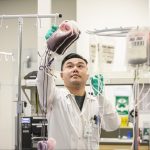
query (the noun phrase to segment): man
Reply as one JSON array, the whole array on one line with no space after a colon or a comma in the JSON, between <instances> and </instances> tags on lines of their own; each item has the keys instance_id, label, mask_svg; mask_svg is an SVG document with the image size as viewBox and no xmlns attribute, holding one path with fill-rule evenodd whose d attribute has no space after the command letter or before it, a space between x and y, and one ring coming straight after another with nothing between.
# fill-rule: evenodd
<instances>
[{"instance_id":1,"label":"man","mask_svg":"<svg viewBox=\"0 0 150 150\"><path fill-rule=\"evenodd\" d=\"M42 106L44 106L44 111L47 112L48 126L48 137L53 137L56 141L56 149L61 150L98 150L99 145L100 131L100 127L107 131L115 130L119 127L120 123L117 113L110 103L106 100L99 94L97 96L93 96L86 91L85 86L89 76L88 71L88 66L87 68L88 63L86 59L79 55L75 53L71 53L64 58L61 65L61 71L60 75L64 83L64 88L59 88L55 86L54 80L52 75L47 75L44 69L39 70L37 79L37 83L40 101ZM46 55L45 64L47 64L53 59L49 59L50 56Z\"/></svg>"}]
</instances>

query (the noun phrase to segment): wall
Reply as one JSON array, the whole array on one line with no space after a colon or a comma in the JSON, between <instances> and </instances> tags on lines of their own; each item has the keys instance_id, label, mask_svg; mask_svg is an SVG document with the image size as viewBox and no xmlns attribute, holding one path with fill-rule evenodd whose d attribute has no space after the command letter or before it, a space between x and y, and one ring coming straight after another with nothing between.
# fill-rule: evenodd
<instances>
[{"instance_id":1,"label":"wall","mask_svg":"<svg viewBox=\"0 0 150 150\"><path fill-rule=\"evenodd\" d=\"M124 1L116 0L108 1L110 0L92 0L94 1L86 0L77 0L77 20L79 23L82 30L83 35L80 39L78 43L78 47L77 48L78 52L83 53L86 51L88 52L88 36L85 32L85 31L93 29L100 29L118 27L124 27L141 26L148 25L149 23L149 5L148 0L128 0ZM84 11L83 12L83 7L86 3L86 7L84 7ZM88 54L87 52L87 56L88 58Z\"/></svg>"},{"instance_id":2,"label":"wall","mask_svg":"<svg viewBox=\"0 0 150 150\"><path fill-rule=\"evenodd\" d=\"M149 7L148 0L128 0L124 1L116 0L78 0L52 0L52 13L62 13L63 16L62 20L58 20L58 23L65 19L72 19L77 20L80 26L82 33L80 38L77 42L77 48L76 44L72 45L69 51L77 52L81 54L88 58L89 57L88 46L88 35L84 32L88 29L98 28L128 26L137 26L148 25L149 21ZM14 149L14 127L14 118L16 114L16 103L13 103L13 101L17 100L17 60L18 38L18 27L17 20L4 20L2 28L0 28L0 51L13 52L16 60L15 62L10 62L0 61L0 67L1 71L0 76L0 118L1 122L0 127L0 149ZM22 77L27 73L32 70L37 69L37 36L36 19L27 19L24 21L23 40L23 44ZM0 0L0 15L7 14L18 14L37 13L38 8L37 4L37 0ZM32 67L27 69L26 65L26 58L29 54L32 58ZM119 73L118 76L129 76L129 74L125 73ZM60 56L58 60L59 61L65 56ZM59 69L60 62L57 67ZM107 75L110 76L110 74Z\"/></svg>"},{"instance_id":3,"label":"wall","mask_svg":"<svg viewBox=\"0 0 150 150\"><path fill-rule=\"evenodd\" d=\"M0 51L5 52L12 52L16 61L12 61L10 57L6 63L4 56L0 60L0 66L1 70L0 79L0 118L1 122L0 127L0 149L14 149L15 145L15 121L14 119L16 115L16 103L12 102L17 100L17 91L18 71L18 67L17 63L18 57L18 23L17 19L5 20L6 19L0 20L0 24L2 20L2 27L0 27ZM37 55L38 50L45 50L42 48L46 45L41 45L41 48L39 44L45 42L44 37L45 33L50 25L49 22L45 22L44 19L39 20L35 19L24 19L23 28L23 38L22 42L23 46L22 55L22 67L21 74L22 78L31 71L36 70L38 65L37 60ZM4 15L27 14L35 14L37 13L42 14L45 10L39 5L45 1L29 0L0 0L0 15ZM76 1L72 0L65 0L65 2L60 1L56 0L52 0L52 11L51 6L47 6L48 9L47 12L58 13L63 13L63 18L58 20L57 24L66 19L71 19L76 20ZM27 56L31 56L31 67L27 69ZM76 51L75 44L70 47L70 51ZM57 60L57 68L58 69L60 68L60 64ZM26 100L24 94L21 100ZM59 62L62 58L62 56L59 56ZM40 20L42 25L40 28ZM7 106L7 109L10 111L5 111ZM43 8L44 6L46 4L43 4ZM59 9L61 5L61 10ZM51 5L51 2L48 3ZM54 20L51 21L54 23ZM29 112L26 113L29 114Z\"/></svg>"},{"instance_id":4,"label":"wall","mask_svg":"<svg viewBox=\"0 0 150 150\"><path fill-rule=\"evenodd\" d=\"M17 19L4 19L0 21L2 23L2 27L0 29L0 51L5 52L10 52L14 54L15 61L13 61L10 57L6 62L5 57L1 57L0 64L1 73L0 74L0 150L9 149L11 150L14 149L15 143L15 117L17 113L16 112L16 104L17 103L13 102L17 100L17 91L18 69L17 61L18 57L18 23ZM36 20L30 19L24 19L23 30L23 37L22 66L22 77L32 69L37 67L37 59L35 53L37 48L37 38L36 25ZM37 1L35 0L26 0L28 1L20 0L0 0L0 15L4 15L25 14L32 14L37 12ZM27 68L26 65L26 58L28 55L32 57L32 61L31 68Z\"/></svg>"},{"instance_id":5,"label":"wall","mask_svg":"<svg viewBox=\"0 0 150 150\"><path fill-rule=\"evenodd\" d=\"M109 28L130 27L145 26L149 26L150 21L149 8L149 0L128 0L124 1L116 0L92 0L94 1L86 0L77 0L77 20L80 25L80 27L82 31L80 38L77 43L77 52L84 55L89 61L89 42L91 38L89 34L86 33L87 30L102 29ZM106 83L111 84L129 84L133 83L133 80L134 74L133 70L129 70L125 72L121 71L113 72L110 67L111 66L105 66L104 64L103 68L101 68L105 70L104 74L105 80ZM122 65L122 60L124 57L123 53L123 49L125 49L125 39L124 39L123 43L120 39L120 45L119 44L117 48L120 46L120 53L123 55L120 55L120 62L117 63L117 67L118 67L122 68L121 63ZM150 83L149 82L149 76L147 76L148 78L144 80L144 75L143 77L144 70L140 70L140 75L141 79L140 82ZM141 115L143 119L140 121L148 119L147 118L147 114L145 115L141 114L143 115ZM93 67L100 67L100 63L99 65L93 65ZM100 73L99 69L96 73ZM140 126L142 126L142 122L140 122ZM84 8L82 7L85 6ZM109 98L109 93L108 96Z\"/></svg>"},{"instance_id":6,"label":"wall","mask_svg":"<svg viewBox=\"0 0 150 150\"><path fill-rule=\"evenodd\" d=\"M77 0L77 20L80 25L81 30L82 28L82 33L77 43L77 52L84 55L89 61L89 42L92 36L91 36L85 32L88 30L112 28L127 27L148 26L150 21L149 16L149 1L147 0L125 0L127 1L114 0L108 1L110 0L92 0L94 1L86 0ZM133 78L133 70L129 70L128 72L122 72L124 67L125 53L124 54L126 44L125 41L127 39L120 39L122 38L115 40L119 43L116 44L116 53L122 55L119 55L120 59L119 62L115 63L115 67L113 68L119 68L117 72L116 72L112 70L112 66L104 64L101 68L101 69L105 74L105 76L108 80L108 84L112 82L110 78L114 79L115 77L115 82L122 82L126 83L131 80L128 78ZM111 39L110 37L103 37L104 40L108 39L112 40ZM83 11L83 7L85 4L86 2L86 8L85 6ZM116 62L116 58L114 61ZM99 66L101 65L100 63ZM99 72L101 71L96 71Z\"/></svg>"}]
</instances>

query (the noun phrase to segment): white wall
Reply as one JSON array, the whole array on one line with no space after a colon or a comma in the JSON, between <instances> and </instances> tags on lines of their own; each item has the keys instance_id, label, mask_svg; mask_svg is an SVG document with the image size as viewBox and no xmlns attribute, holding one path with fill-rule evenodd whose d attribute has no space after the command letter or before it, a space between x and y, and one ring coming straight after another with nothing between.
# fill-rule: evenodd
<instances>
[{"instance_id":1,"label":"white wall","mask_svg":"<svg viewBox=\"0 0 150 150\"><path fill-rule=\"evenodd\" d=\"M84 53L84 55L86 50L86 55L88 59L88 35L84 32L87 30L96 28L97 29L104 29L105 27L109 28L118 27L124 27L141 26L145 26L149 24L149 5L148 0L128 0L124 1L116 0L92 0L94 1L88 0L77 0L77 20L82 30L82 37L79 39L77 47L77 51L80 53Z\"/></svg>"},{"instance_id":2,"label":"white wall","mask_svg":"<svg viewBox=\"0 0 150 150\"><path fill-rule=\"evenodd\" d=\"M88 60L89 58L89 42L91 38L91 36L85 32L88 30L101 29L109 28L130 27L145 26L149 26L149 0L128 0L124 1L116 0L92 0L94 1L86 0L77 0L77 20L80 25L81 31L82 29L82 33L77 43L77 52L84 55ZM113 38L115 44L116 44L116 56L120 54L120 59L118 64L116 57L114 58L115 66L112 65L100 64L97 67L101 67L100 71L105 73L105 78L107 78L108 83L113 83L110 78L114 79L115 77L115 82L122 83L120 82L126 83L131 80L129 79L134 77L133 76L133 71L131 70L127 72L120 72L124 70L125 70L125 51L126 45L125 38L114 40ZM110 38L111 41L111 37L106 37L102 39L104 42L107 38L108 42ZM117 69L119 71L113 71L113 68ZM83 8L84 4L86 6ZM96 68L96 64L94 65Z\"/></svg>"},{"instance_id":3,"label":"white wall","mask_svg":"<svg viewBox=\"0 0 150 150\"><path fill-rule=\"evenodd\" d=\"M72 19L77 20L81 28L82 33L80 38L77 42L77 52L81 54L88 58L89 57L88 50L88 35L84 32L88 29L110 27L117 27L124 26L122 27L131 26L138 26L148 25L149 21L149 9L148 0L127 0L125 1L117 0L69 0L52 0L52 13L62 13L63 15L62 20L67 19ZM16 60L15 62L5 62L4 59L0 61L0 67L1 71L0 76L0 131L0 149L14 149L14 127L14 117L16 114L16 104L12 102L17 98L16 93L17 95L17 60L18 38L18 29L17 20L4 20L2 28L0 28L0 51L13 52ZM23 63L22 72L22 77L31 70L36 69L37 65L37 36L36 19L28 19L24 20L23 41L23 56L22 65ZM15 14L28 14L37 13L38 9L37 0L0 0L0 15ZM26 68L26 55L31 55L33 60L31 68ZM76 45L73 45L69 52L76 51ZM59 59L62 59L61 55ZM44 1L41 2L44 3ZM59 19L58 24L60 20Z\"/></svg>"},{"instance_id":4,"label":"white wall","mask_svg":"<svg viewBox=\"0 0 150 150\"><path fill-rule=\"evenodd\" d=\"M16 19L6 20L5 19L1 20L2 22L2 26L0 29L0 51L7 52L11 52L14 54L15 60L13 63L10 58L7 63L4 56L0 61L0 66L1 70L0 77L0 118L1 122L0 127L0 149L13 149L15 145L15 120L16 113L16 103L12 102L17 100L17 92L18 70L17 66L18 52L18 22ZM63 13L63 18L57 21L58 25L62 20L71 19L75 20L76 14L75 9L76 11L76 1L72 0L65 0L65 2L53 0L52 1L47 0L47 3L42 0L36 1L38 0L0 0L0 15L28 14L33 14L40 13L38 14L51 13L49 12L56 13ZM23 38L22 42L23 46L22 55L22 68L21 72L22 78L29 72L37 69L38 64L37 63L37 50L45 50L42 48L45 48L43 44L45 41L44 36L50 26L50 20L44 21L44 19L41 19L41 29L40 26L40 20L38 20L38 29L37 26L37 19L24 19L23 26ZM31 64L31 68L26 68L26 58L28 55L31 56L32 61ZM75 51L75 44L71 46L70 51ZM52 3L53 10L51 12L51 1ZM25 100L25 97L23 95L22 100ZM61 55L59 59L62 59ZM60 63L56 64L60 66ZM54 23L54 20L51 21ZM70 13L67 12L70 11Z\"/></svg>"},{"instance_id":5,"label":"white wall","mask_svg":"<svg viewBox=\"0 0 150 150\"><path fill-rule=\"evenodd\" d=\"M82 33L77 43L77 52L84 55L88 60L89 58L89 42L90 36L85 32L88 30L100 29L111 28L127 27L148 26L150 25L149 2L149 0L124 0L126 1L118 0L77 0L77 20L80 25L80 26ZM110 71L109 65L108 68L103 68L107 70L108 71L104 74L105 80L105 82L109 84L124 83L133 83L133 80L130 78L133 78L133 71L129 72L114 72ZM140 123L140 126L142 126L142 120L146 120L147 116L147 113L146 115L142 115L142 119ZM144 81L149 83L149 79ZM108 92L108 97L111 96ZM119 66L122 63L118 63ZM95 67L100 67L98 66L92 66Z\"/></svg>"},{"instance_id":6,"label":"white wall","mask_svg":"<svg viewBox=\"0 0 150 150\"><path fill-rule=\"evenodd\" d=\"M13 19L7 20L4 19L0 21L2 23L2 27L0 29L0 51L6 52L10 52L14 54L15 61L13 62L11 58L8 58L8 61L5 60L5 56L0 59L0 71L1 69L0 78L0 149L2 150L6 150L4 149L10 150L14 149L15 145L15 117L17 113L16 112L16 103L12 101L17 101L17 90L18 70L17 66L18 48L18 23L17 19ZM35 27L36 20L29 19L25 19L24 21L23 28L23 38L22 67L22 77L32 69L37 67L37 59L35 53L35 52L37 45L37 38L36 25ZM0 0L0 15L28 14L35 13L37 12L37 1L35 0L26 0L28 1L20 0ZM26 56L29 55L32 57L32 61L31 68L27 68L26 65Z\"/></svg>"}]
</instances>

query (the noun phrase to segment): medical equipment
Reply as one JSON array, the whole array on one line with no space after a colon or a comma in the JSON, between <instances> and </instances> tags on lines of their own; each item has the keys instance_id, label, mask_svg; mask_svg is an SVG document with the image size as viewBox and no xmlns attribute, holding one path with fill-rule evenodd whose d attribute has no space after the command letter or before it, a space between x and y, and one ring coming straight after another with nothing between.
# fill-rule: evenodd
<instances>
[{"instance_id":1,"label":"medical equipment","mask_svg":"<svg viewBox=\"0 0 150 150\"><path fill-rule=\"evenodd\" d=\"M102 52L103 56L101 57L103 58L103 62L106 63L110 64L113 63L114 55L114 49L115 49L114 45L106 44L107 45L103 44L102 47L103 54Z\"/></svg>"},{"instance_id":2,"label":"medical equipment","mask_svg":"<svg viewBox=\"0 0 150 150\"><path fill-rule=\"evenodd\" d=\"M131 65L133 67L134 73L134 89L133 87L134 95L134 101L135 99L134 106L135 104L133 111L134 109L133 115L134 113L133 120L133 137L134 141L132 146L134 150L135 149L138 149L139 143L139 105L143 100L145 98L140 99L139 89L140 70L144 65L149 66L150 55L150 45L149 41L150 37L149 36L150 30L148 27L144 27L140 28L139 27L131 30L127 35L127 63ZM138 115L135 115L136 114Z\"/></svg>"},{"instance_id":3,"label":"medical equipment","mask_svg":"<svg viewBox=\"0 0 150 150\"><path fill-rule=\"evenodd\" d=\"M45 135L43 136L43 127L45 126L46 130L47 128L47 119L43 118L45 117L36 116L38 117L33 117L29 116L31 117L22 117L21 119L22 135L21 133L22 139L22 149L24 150L29 149L33 149L37 148L37 145L38 141L42 140L43 141L47 144L46 142L47 138L47 132L44 133ZM42 150L41 148L40 150Z\"/></svg>"},{"instance_id":4,"label":"medical equipment","mask_svg":"<svg viewBox=\"0 0 150 150\"><path fill-rule=\"evenodd\" d=\"M22 139L20 135L21 135L21 117L22 109L21 92L21 62L22 56L21 58L22 50L22 36L23 22L23 18L53 18L60 17L61 19L62 15L60 14L50 14L46 15L48 14L43 15L35 14L27 14L23 15L0 15L1 20L1 24L0 26L2 26L2 21L5 19L18 19L18 23L19 33L18 38L19 36L18 49L18 93L17 110L17 149L21 150L22 148Z\"/></svg>"},{"instance_id":5,"label":"medical equipment","mask_svg":"<svg viewBox=\"0 0 150 150\"><path fill-rule=\"evenodd\" d=\"M150 63L150 40L149 42L150 36L150 31L149 27L136 27L138 28L130 27L124 28L120 27L122 28L116 28L108 29L108 28L100 30L94 29L96 30L86 32L91 35L96 35L102 37L115 37L113 38L120 37L125 37L126 39L126 60L127 64L131 66L134 71L133 87L134 95L134 99L135 101L134 106L133 113L137 115L133 115L133 118L131 119L133 123L133 143L132 147L134 150L138 150L139 141L138 139L139 135L138 118L138 113L139 107L138 109L139 104L143 101L144 98L142 98L139 102L139 98L141 94L142 90L139 93L139 89L140 71L141 67L145 66L149 67ZM96 60L92 60L93 63ZM100 66L101 66L101 64L97 65ZM149 89L148 92L149 94Z\"/></svg>"},{"instance_id":6,"label":"medical equipment","mask_svg":"<svg viewBox=\"0 0 150 150\"><path fill-rule=\"evenodd\" d=\"M65 53L65 52L69 46L71 46L72 43L78 39L80 34L80 30L79 30L76 22L72 20L70 21L71 20L66 20L61 23L56 31L52 33L50 37L48 38L47 42L47 46L48 50L55 52L60 55Z\"/></svg>"},{"instance_id":7,"label":"medical equipment","mask_svg":"<svg viewBox=\"0 0 150 150\"><path fill-rule=\"evenodd\" d=\"M107 71L106 68L109 70L108 68L112 69L113 64L114 66L115 54L116 49L117 51L116 43L115 39L112 37L99 37L95 35L96 36L92 35L91 36L89 40L89 60L90 68L89 66L90 71L90 75L98 74L102 74ZM91 38L92 37L94 38Z\"/></svg>"},{"instance_id":8,"label":"medical equipment","mask_svg":"<svg viewBox=\"0 0 150 150\"><path fill-rule=\"evenodd\" d=\"M114 59L115 45L113 38L106 38L105 36L105 40L99 42L99 38L94 34L90 33L92 34L89 41L90 42L89 47L89 54L90 60L89 58L90 72L90 83L91 91L93 91L93 95L97 97L95 98L98 98L99 104L99 112L101 119L100 117L101 123L100 121L98 127L97 125L98 130L97 135L98 133L98 137L101 137L101 132L103 119L104 115L108 110L106 110L105 111L104 106L107 105L105 99L106 101L105 90L105 84L103 74L104 69L103 65L110 65L112 64ZM99 139L97 141L99 144ZM107 66L106 68L108 68ZM89 130L90 132L90 129Z\"/></svg>"},{"instance_id":9,"label":"medical equipment","mask_svg":"<svg viewBox=\"0 0 150 150\"><path fill-rule=\"evenodd\" d=\"M43 73L44 77L42 85L44 94L42 97L42 106L43 104L42 111L41 109L43 115L46 117L47 110L48 106L47 101L47 93L49 89L49 87L48 83L45 83L47 77L50 76L54 76L53 71L55 71L51 68L54 58L55 54L59 54L60 55L65 53L68 47L72 44L78 39L80 32L77 26L75 21L71 21L67 20L65 21L64 21L59 25L58 29L53 32L48 33L49 35L45 37L49 37L48 38L46 42L47 43L47 47L44 53L44 60L42 56L41 57L41 64L43 64L39 66L39 70L43 70ZM37 146L38 146L39 149L48 149L48 145L49 145L51 144L48 144L52 142L48 141L42 140L44 141L39 141ZM73 123L71 126L74 127ZM53 147L51 146L52 149L54 146L53 144ZM78 132L77 135L79 135Z\"/></svg>"},{"instance_id":10,"label":"medical equipment","mask_svg":"<svg viewBox=\"0 0 150 150\"><path fill-rule=\"evenodd\" d=\"M137 29L132 29L127 35L127 62L132 65L137 65L147 63L148 65L149 59L149 45L150 47L149 41L150 37L149 36L150 29L148 28L135 28Z\"/></svg>"},{"instance_id":11,"label":"medical equipment","mask_svg":"<svg viewBox=\"0 0 150 150\"><path fill-rule=\"evenodd\" d=\"M90 76L93 75L99 71L100 71L101 67L99 64L100 64L101 57L100 52L99 46L98 42L92 39L91 41L90 39L89 49L90 47L89 52L89 58L90 56L89 61L89 68ZM98 66L100 67L95 67Z\"/></svg>"}]
</instances>

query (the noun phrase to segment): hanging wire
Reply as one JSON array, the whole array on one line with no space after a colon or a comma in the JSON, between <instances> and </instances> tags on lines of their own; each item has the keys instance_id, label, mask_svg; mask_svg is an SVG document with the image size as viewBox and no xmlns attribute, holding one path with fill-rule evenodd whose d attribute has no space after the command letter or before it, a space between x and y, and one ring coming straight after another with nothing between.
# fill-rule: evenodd
<instances>
[{"instance_id":1,"label":"hanging wire","mask_svg":"<svg viewBox=\"0 0 150 150\"><path fill-rule=\"evenodd\" d=\"M46 135L46 122L47 106L47 100L48 84L48 80L49 80L48 76L52 76L56 77L55 76L52 72L51 65L53 63L54 59L54 54L56 53L50 53L52 52L47 49L46 48L44 52L41 56L39 52L38 53L38 54L41 59L40 63L41 61L41 63L39 67L39 69L44 71L44 75L43 86L42 84L43 88L43 102L42 106L43 104L42 115L43 120L42 123L42 130L41 128L42 141L43 141L47 140ZM45 92L45 96L44 94Z\"/></svg>"},{"instance_id":2,"label":"hanging wire","mask_svg":"<svg viewBox=\"0 0 150 150\"><path fill-rule=\"evenodd\" d=\"M138 120L139 118L135 115L137 110L138 113L139 108L139 104L147 97L150 92L150 87L147 91L141 99L142 100L139 100L144 88L144 83L140 91L139 86L139 79L140 81L139 74L139 66L136 66L133 86L134 96L135 103L134 106L134 110L133 127L133 140L131 148L132 150L136 147L138 142L137 140L139 133L137 129L138 125ZM93 35L102 36L119 37L126 37L126 36L130 30L134 29L139 30L139 26L138 25L135 29L135 27L133 28L129 27L125 28L119 27L121 28L115 28L109 29L107 28L100 30L97 29L91 30L86 31L86 33Z\"/></svg>"},{"instance_id":3,"label":"hanging wire","mask_svg":"<svg viewBox=\"0 0 150 150\"><path fill-rule=\"evenodd\" d=\"M141 99L139 102L138 100L138 104L137 102L135 106L137 106L144 101L144 99L148 96L150 92L150 87L148 90Z\"/></svg>"}]
</instances>

